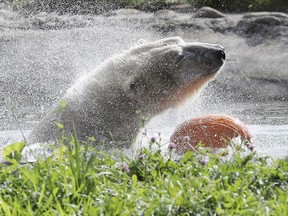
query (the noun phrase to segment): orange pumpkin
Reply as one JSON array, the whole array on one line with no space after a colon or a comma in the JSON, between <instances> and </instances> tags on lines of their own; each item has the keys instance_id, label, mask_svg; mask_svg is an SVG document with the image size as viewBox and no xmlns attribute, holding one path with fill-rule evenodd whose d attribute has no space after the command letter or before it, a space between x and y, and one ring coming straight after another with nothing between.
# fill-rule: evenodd
<instances>
[{"instance_id":1,"label":"orange pumpkin","mask_svg":"<svg viewBox=\"0 0 288 216\"><path fill-rule=\"evenodd\" d=\"M194 148L197 144L201 143L203 147L223 148L227 146L234 137L240 136L243 141L250 144L252 136L250 132L246 126L239 119L226 115L207 115L205 116L197 117L190 120L184 122L177 127L174 132L170 138L170 142L175 143L177 152L182 153L186 151Z\"/></svg>"}]
</instances>

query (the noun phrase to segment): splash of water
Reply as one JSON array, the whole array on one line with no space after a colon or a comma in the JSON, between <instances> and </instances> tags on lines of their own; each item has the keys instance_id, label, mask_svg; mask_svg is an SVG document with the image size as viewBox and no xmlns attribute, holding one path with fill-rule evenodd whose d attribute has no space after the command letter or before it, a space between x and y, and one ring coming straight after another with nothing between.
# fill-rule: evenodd
<instances>
[{"instance_id":1,"label":"splash of water","mask_svg":"<svg viewBox=\"0 0 288 216\"><path fill-rule=\"evenodd\" d=\"M215 30L211 22L206 19L200 20L191 20L191 14L171 14L167 18L137 11L130 11L128 15L118 10L114 16L64 15L44 13L29 17L25 17L18 13L0 9L0 63L1 67L0 80L0 131L18 129L12 114L16 115L23 129L32 129L38 120L61 98L72 83L84 74L96 68L104 59L125 49L137 43L140 39L153 40L169 36L179 36L188 41L196 41L221 44L225 47L228 59L224 69L218 77L204 91L196 101L189 101L175 110L170 110L153 120L149 126L153 130L167 127L171 129L184 120L196 115L202 115L208 113L226 113L246 118L249 123L255 123L257 108L247 108L247 102L238 106L228 102L232 100L240 102L247 98L258 99L268 99L272 98L284 101L288 100L288 70L288 50L287 33L274 38L259 44L249 42L248 39L232 31L225 30L226 26L236 26L243 15L228 15L230 19L225 19L215 24L219 29ZM281 116L284 109L279 109L281 124L287 124L288 120ZM266 118L261 118L257 123L263 123ZM287 107L287 103L283 102L283 107ZM269 121L268 124L280 123ZM253 111L244 113L249 109Z\"/></svg>"}]
</instances>

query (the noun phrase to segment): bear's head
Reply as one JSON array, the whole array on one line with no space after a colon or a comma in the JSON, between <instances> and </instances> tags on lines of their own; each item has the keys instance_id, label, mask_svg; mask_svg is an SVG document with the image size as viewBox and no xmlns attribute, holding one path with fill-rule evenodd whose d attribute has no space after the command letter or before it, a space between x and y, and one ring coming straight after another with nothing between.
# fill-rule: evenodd
<instances>
[{"instance_id":1,"label":"bear's head","mask_svg":"<svg viewBox=\"0 0 288 216\"><path fill-rule=\"evenodd\" d=\"M177 105L190 96L196 93L215 76L223 65L225 60L225 55L223 47L214 44L200 43L187 43L178 37L173 37L134 47L113 61L113 73L116 75L117 83L121 83L121 89L118 89L122 96L121 101L125 101L126 107L128 103L137 110L139 110L146 114L151 114L152 116L169 108Z\"/></svg>"}]
</instances>

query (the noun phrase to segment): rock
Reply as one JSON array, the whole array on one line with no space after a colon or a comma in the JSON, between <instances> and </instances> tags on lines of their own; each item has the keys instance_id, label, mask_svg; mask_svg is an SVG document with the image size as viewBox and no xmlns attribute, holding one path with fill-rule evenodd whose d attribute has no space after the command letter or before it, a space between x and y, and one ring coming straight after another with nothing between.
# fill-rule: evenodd
<instances>
[{"instance_id":1,"label":"rock","mask_svg":"<svg viewBox=\"0 0 288 216\"><path fill-rule=\"evenodd\" d=\"M256 12L254 13L248 13L244 15L243 15L241 20L245 20L252 21L256 23L272 26L273 25L287 25L288 23L288 15L284 13L276 12Z\"/></svg>"},{"instance_id":2,"label":"rock","mask_svg":"<svg viewBox=\"0 0 288 216\"><path fill-rule=\"evenodd\" d=\"M170 10L162 9L164 10L160 10L154 13L154 17L159 19L163 19L167 20L171 18L175 18L177 15L174 11Z\"/></svg>"},{"instance_id":3,"label":"rock","mask_svg":"<svg viewBox=\"0 0 288 216\"><path fill-rule=\"evenodd\" d=\"M121 16L136 15L144 13L136 9L128 8L122 8L124 9L120 9L112 11L111 11L105 14L107 16Z\"/></svg>"},{"instance_id":4,"label":"rock","mask_svg":"<svg viewBox=\"0 0 288 216\"><path fill-rule=\"evenodd\" d=\"M260 24L267 25L271 26L280 25L281 21L279 18L272 16L266 16L264 17L259 17L255 18L254 22Z\"/></svg>"},{"instance_id":5,"label":"rock","mask_svg":"<svg viewBox=\"0 0 288 216\"><path fill-rule=\"evenodd\" d=\"M222 13L210 7L203 7L201 8L195 13L193 17L196 18L222 18L226 16Z\"/></svg>"},{"instance_id":6,"label":"rock","mask_svg":"<svg viewBox=\"0 0 288 216\"><path fill-rule=\"evenodd\" d=\"M268 16L272 16L282 19L288 18L288 15L284 13L278 12L254 12L252 13L248 13L242 16L244 17L241 18L245 19L250 18L263 17Z\"/></svg>"},{"instance_id":7,"label":"rock","mask_svg":"<svg viewBox=\"0 0 288 216\"><path fill-rule=\"evenodd\" d=\"M247 44L254 46L262 43L265 41L277 38L282 36L288 33L288 17L285 13L271 12L259 12L255 13L249 13L244 15L240 20L233 31L238 35L242 37L247 38Z\"/></svg>"}]
</instances>

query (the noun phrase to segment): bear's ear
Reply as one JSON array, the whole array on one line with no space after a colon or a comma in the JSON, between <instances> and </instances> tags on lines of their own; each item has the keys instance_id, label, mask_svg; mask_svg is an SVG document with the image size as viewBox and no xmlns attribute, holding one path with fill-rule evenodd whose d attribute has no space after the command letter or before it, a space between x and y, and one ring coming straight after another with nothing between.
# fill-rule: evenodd
<instances>
[{"instance_id":1,"label":"bear's ear","mask_svg":"<svg viewBox=\"0 0 288 216\"><path fill-rule=\"evenodd\" d=\"M138 46L144 44L149 42L142 38L140 39L139 39L135 45Z\"/></svg>"},{"instance_id":2,"label":"bear's ear","mask_svg":"<svg viewBox=\"0 0 288 216\"><path fill-rule=\"evenodd\" d=\"M124 84L123 88L126 93L129 94L133 95L134 94L137 92L138 92L139 88L137 81L138 80L133 77L132 77L128 79Z\"/></svg>"}]
</instances>

